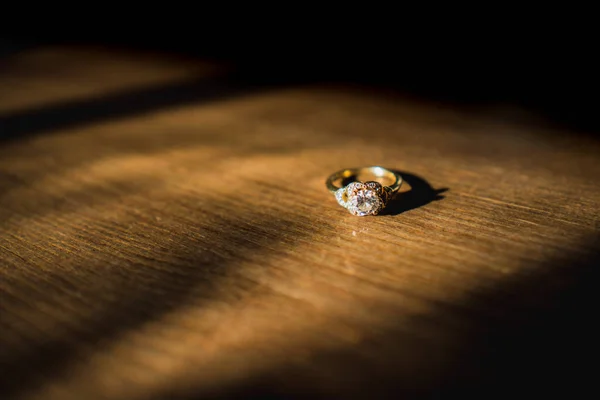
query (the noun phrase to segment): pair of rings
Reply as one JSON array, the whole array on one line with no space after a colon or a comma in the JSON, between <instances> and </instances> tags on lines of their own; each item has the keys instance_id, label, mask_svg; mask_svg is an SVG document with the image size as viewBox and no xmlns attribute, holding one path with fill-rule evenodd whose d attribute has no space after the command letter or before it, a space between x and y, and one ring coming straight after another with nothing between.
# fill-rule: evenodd
<instances>
[{"instance_id":1,"label":"pair of rings","mask_svg":"<svg viewBox=\"0 0 600 400\"><path fill-rule=\"evenodd\" d=\"M403 181L402 177L397 173L379 166L373 166L371 167L343 169L331 175L326 181L326 185L328 189L335 197L338 203L352 214L358 216L377 215L384 209L392 197L397 193L401 186Z\"/></svg>"}]
</instances>

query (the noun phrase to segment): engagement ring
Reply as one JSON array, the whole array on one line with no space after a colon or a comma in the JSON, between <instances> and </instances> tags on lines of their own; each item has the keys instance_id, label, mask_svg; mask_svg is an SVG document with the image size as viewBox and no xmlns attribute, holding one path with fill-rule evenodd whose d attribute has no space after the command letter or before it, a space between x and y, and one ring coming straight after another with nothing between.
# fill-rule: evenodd
<instances>
[{"instance_id":1,"label":"engagement ring","mask_svg":"<svg viewBox=\"0 0 600 400\"><path fill-rule=\"evenodd\" d=\"M377 215L384 209L388 202L399 189L402 183L402 178L399 174L384 168L377 166L371 167L353 168L341 170L333 174L327 179L326 184L329 191L334 194L339 204L355 216Z\"/></svg>"}]
</instances>

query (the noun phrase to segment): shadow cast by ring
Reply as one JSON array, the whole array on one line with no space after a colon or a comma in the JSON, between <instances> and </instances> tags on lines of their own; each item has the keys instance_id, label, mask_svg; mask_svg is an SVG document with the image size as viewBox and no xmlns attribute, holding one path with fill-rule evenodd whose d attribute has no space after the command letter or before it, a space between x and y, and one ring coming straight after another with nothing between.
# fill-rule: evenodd
<instances>
[{"instance_id":1,"label":"shadow cast by ring","mask_svg":"<svg viewBox=\"0 0 600 400\"><path fill-rule=\"evenodd\" d=\"M397 215L426 205L434 201L438 201L446 198L441 193L448 192L448 188L435 189L430 185L428 181L421 177L407 172L389 169L403 178L403 185L407 184L411 187L409 191L397 193L389 202L385 208L379 215ZM343 180L342 184L345 186L350 183L357 180L354 175Z\"/></svg>"},{"instance_id":2,"label":"shadow cast by ring","mask_svg":"<svg viewBox=\"0 0 600 400\"><path fill-rule=\"evenodd\" d=\"M422 207L434 201L443 200L445 196L442 196L442 193L447 192L448 188L435 189L424 179L419 176L404 171L390 170L393 172L400 175L404 181L403 185L407 184L410 186L410 190L406 192L401 192L392 197L387 205L379 215L397 215L407 211L413 210L416 208Z\"/></svg>"},{"instance_id":3,"label":"shadow cast by ring","mask_svg":"<svg viewBox=\"0 0 600 400\"><path fill-rule=\"evenodd\" d=\"M410 186L410 191L397 193L389 202L384 210L379 215L397 215L426 205L434 201L438 201L446 198L441 194L450 190L447 188L434 189L427 180L416 175L406 172L395 170L391 171L402 176L404 183Z\"/></svg>"}]
</instances>

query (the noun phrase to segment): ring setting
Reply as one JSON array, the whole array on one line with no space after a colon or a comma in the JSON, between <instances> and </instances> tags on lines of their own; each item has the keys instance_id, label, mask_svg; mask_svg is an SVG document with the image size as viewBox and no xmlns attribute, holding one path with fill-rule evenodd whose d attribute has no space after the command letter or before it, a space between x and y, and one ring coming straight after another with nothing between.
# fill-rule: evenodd
<instances>
[{"instance_id":1,"label":"ring setting","mask_svg":"<svg viewBox=\"0 0 600 400\"><path fill-rule=\"evenodd\" d=\"M387 201L387 194L379 182L370 181L365 183L359 182L353 182L343 188L338 189L335 194L338 202L341 206L347 209L351 213L358 216L375 215L385 208Z\"/></svg>"},{"instance_id":2,"label":"ring setting","mask_svg":"<svg viewBox=\"0 0 600 400\"><path fill-rule=\"evenodd\" d=\"M378 215L385 208L389 201L398 190L402 182L400 175L396 173L381 167L367 167L363 168L346 169L339 171L329 177L326 182L328 189L334 194L339 205L345 208L352 214L356 216ZM335 185L336 181L343 181L349 179L354 180L345 186L341 186ZM364 175L377 179L363 181L359 178ZM385 181L388 185L383 184ZM379 182L375 180L384 181Z\"/></svg>"}]
</instances>

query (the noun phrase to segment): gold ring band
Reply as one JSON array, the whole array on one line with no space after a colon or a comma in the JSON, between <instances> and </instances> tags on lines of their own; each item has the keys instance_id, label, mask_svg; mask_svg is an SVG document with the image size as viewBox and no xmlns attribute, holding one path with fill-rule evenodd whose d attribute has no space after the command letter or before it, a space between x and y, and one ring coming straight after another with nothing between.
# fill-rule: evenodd
<instances>
[{"instance_id":1,"label":"gold ring band","mask_svg":"<svg viewBox=\"0 0 600 400\"><path fill-rule=\"evenodd\" d=\"M397 173L379 166L371 166L371 167L343 169L331 175L326 181L326 185L329 191L334 194L339 204L353 214L358 216L377 215L384 209L388 202L399 189L403 181L401 176Z\"/></svg>"}]
</instances>

